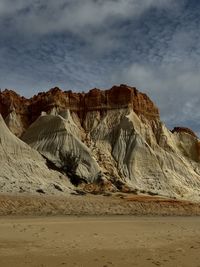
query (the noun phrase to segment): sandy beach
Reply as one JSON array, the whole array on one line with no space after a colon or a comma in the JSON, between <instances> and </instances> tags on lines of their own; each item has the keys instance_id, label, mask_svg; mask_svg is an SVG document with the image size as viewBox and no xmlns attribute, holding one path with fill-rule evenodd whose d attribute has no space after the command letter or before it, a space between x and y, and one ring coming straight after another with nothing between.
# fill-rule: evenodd
<instances>
[{"instance_id":1,"label":"sandy beach","mask_svg":"<svg viewBox=\"0 0 200 267\"><path fill-rule=\"evenodd\" d=\"M145 267L157 266L200 267L200 216L193 216L200 214L200 207L198 203L148 196L138 196L127 194L119 194L110 196L88 195L82 196L58 197L51 196L1 195L0 200L0 267L55 267L59 266L96 267L123 266L127 267L138 266Z\"/></svg>"},{"instance_id":2,"label":"sandy beach","mask_svg":"<svg viewBox=\"0 0 200 267\"><path fill-rule=\"evenodd\" d=\"M42 267L70 266L85 267L108 267L112 266L121 267L139 266L143 267L160 266L200 267L200 217L146 217L124 216L85 217L69 216L64 216L62 217L38 217L40 218L14 217L10 218L6 217L0 217L0 266L13 267L23 267L27 266Z\"/></svg>"}]
</instances>

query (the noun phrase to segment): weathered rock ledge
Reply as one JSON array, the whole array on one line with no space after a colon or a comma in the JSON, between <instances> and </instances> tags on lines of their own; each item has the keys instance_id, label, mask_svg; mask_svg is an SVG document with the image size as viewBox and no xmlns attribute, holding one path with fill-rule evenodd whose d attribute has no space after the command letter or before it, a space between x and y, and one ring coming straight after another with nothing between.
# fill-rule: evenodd
<instances>
[{"instance_id":1,"label":"weathered rock ledge","mask_svg":"<svg viewBox=\"0 0 200 267\"><path fill-rule=\"evenodd\" d=\"M143 115L148 119L153 120L160 117L158 109L146 94L140 93L136 88L125 85L118 86L114 86L108 90L101 90L96 88L91 90L87 93L77 93L70 91L63 91L57 87L53 88L46 92L41 92L29 99L22 97L15 92L7 89L0 93L0 112L4 119L14 111L20 118L24 127L26 128L41 114L42 110L47 112L55 108L60 111L68 109L77 113L80 119L83 119L87 112L96 111L104 112L108 110L125 108L130 107L139 115Z\"/></svg>"}]
</instances>

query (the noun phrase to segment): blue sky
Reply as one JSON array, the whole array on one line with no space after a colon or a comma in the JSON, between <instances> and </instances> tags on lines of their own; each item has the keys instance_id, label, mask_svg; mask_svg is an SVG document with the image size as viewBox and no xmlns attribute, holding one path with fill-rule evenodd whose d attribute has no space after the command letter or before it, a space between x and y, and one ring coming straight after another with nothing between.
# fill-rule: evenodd
<instances>
[{"instance_id":1,"label":"blue sky","mask_svg":"<svg viewBox=\"0 0 200 267\"><path fill-rule=\"evenodd\" d=\"M161 119L171 128L179 125L190 127L200 135L200 1L187 0L71 0L0 0L0 88L14 89L27 97L55 86L78 91L86 91L94 87L103 88L108 88L115 84L126 83L136 87L141 91L145 92L155 101L161 112Z\"/></svg>"}]
</instances>

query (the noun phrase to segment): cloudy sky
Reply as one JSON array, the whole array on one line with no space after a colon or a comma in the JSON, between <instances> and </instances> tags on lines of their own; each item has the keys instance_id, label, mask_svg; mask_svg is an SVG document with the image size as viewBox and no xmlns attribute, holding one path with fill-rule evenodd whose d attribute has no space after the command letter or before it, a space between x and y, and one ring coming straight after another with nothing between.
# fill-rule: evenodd
<instances>
[{"instance_id":1,"label":"cloudy sky","mask_svg":"<svg viewBox=\"0 0 200 267\"><path fill-rule=\"evenodd\" d=\"M166 122L169 128L180 125L190 127L200 135L200 1L195 0L51 0L0 0L0 88L14 89L19 93L28 97L39 91L43 91L55 86L59 86L63 89L72 89L78 91L87 91L93 87L108 88L115 84L126 83L136 87L141 91L145 92L155 101L161 112L162 120Z\"/></svg>"}]
</instances>

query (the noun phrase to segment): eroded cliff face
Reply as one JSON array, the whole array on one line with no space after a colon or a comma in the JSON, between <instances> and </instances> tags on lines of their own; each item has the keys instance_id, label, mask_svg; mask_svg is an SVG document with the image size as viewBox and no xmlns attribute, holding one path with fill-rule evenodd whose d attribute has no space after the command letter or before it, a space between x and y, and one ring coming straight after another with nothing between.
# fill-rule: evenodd
<instances>
[{"instance_id":1,"label":"eroded cliff face","mask_svg":"<svg viewBox=\"0 0 200 267\"><path fill-rule=\"evenodd\" d=\"M22 98L11 91L5 91L1 93L1 102L0 109L5 120L12 131L49 161L55 167L63 173L72 178L76 177L76 182L83 190L96 192L108 190L132 191L140 193L144 192L172 197L196 200L200 200L200 142L193 132L184 128L177 128L171 133L160 120L158 109L146 95L139 92L134 88L125 85L115 86L108 90L93 89L87 93L74 93L70 91L63 92L58 88L54 88L45 93L41 93L29 99Z\"/></svg>"},{"instance_id":2,"label":"eroded cliff face","mask_svg":"<svg viewBox=\"0 0 200 267\"><path fill-rule=\"evenodd\" d=\"M34 149L33 149L18 138L9 130L0 113L0 193L15 193L13 194L22 193L27 193L36 194L40 193L45 194L45 193L54 194L59 194L62 192L68 194L72 192L73 188L72 184L68 181L64 175L57 171L49 169L44 158Z\"/></svg>"},{"instance_id":3,"label":"eroded cliff face","mask_svg":"<svg viewBox=\"0 0 200 267\"><path fill-rule=\"evenodd\" d=\"M11 90L6 90L0 93L0 112L12 131L19 136L23 133L26 128L40 116L43 111L49 113L53 110L59 112L64 111L68 109L72 112L76 113L82 125L85 118L88 112L98 111L101 116L106 112L113 109L132 108L138 115L142 115L150 120L153 120L159 118L159 113L158 109L149 98L146 94L140 93L136 88L125 85L118 86L114 86L108 90L93 89L86 93L74 93L71 91L63 91L56 87L46 92L40 93L29 99L20 96Z\"/></svg>"}]
</instances>

